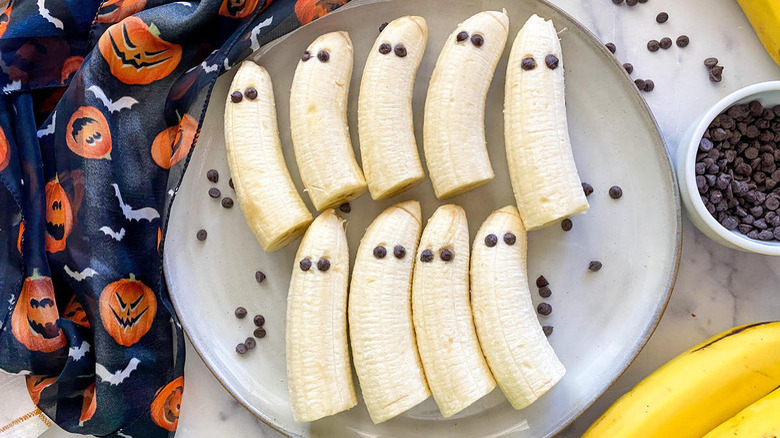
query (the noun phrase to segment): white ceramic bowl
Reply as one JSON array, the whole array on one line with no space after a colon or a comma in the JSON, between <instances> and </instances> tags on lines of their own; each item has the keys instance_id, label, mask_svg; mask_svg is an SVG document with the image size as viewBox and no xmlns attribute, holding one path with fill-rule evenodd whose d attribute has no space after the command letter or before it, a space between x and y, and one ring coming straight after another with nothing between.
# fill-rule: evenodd
<instances>
[{"instance_id":1,"label":"white ceramic bowl","mask_svg":"<svg viewBox=\"0 0 780 438\"><path fill-rule=\"evenodd\" d=\"M729 247L743 251L769 255L780 256L780 242L767 242L750 239L737 231L731 231L722 226L707 210L699 195L695 179L695 162L700 140L712 120L732 105L746 103L756 100L769 107L780 104L780 81L771 81L751 85L734 92L722 99L697 119L689 128L680 141L675 158L676 171L681 194L682 201L689 218L699 230L715 241Z\"/></svg>"}]
</instances>

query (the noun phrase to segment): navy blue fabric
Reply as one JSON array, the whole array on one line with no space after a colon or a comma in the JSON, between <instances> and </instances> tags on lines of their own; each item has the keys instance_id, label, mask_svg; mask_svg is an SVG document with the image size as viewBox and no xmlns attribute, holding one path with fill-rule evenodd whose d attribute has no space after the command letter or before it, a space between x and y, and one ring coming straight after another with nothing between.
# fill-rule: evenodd
<instances>
[{"instance_id":1,"label":"navy blue fabric","mask_svg":"<svg viewBox=\"0 0 780 438\"><path fill-rule=\"evenodd\" d=\"M7 372L25 374L32 399L51 419L70 432L103 436L157 437L174 434L183 390L184 345L182 331L169 300L162 269L168 214L195 144L214 80L258 47L342 5L348 0L213 0L191 1L151 0L14 0L0 16L0 283L0 367Z\"/></svg>"}]
</instances>

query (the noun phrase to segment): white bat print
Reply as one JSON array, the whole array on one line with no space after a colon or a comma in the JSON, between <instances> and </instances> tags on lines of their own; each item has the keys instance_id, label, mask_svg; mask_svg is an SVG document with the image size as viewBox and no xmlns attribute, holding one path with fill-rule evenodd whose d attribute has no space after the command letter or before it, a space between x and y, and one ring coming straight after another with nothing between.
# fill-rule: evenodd
<instances>
[{"instance_id":1,"label":"white bat print","mask_svg":"<svg viewBox=\"0 0 780 438\"><path fill-rule=\"evenodd\" d=\"M40 14L42 18L46 19L49 23L53 24L57 29L63 29L63 22L59 19L51 15L49 10L45 6L45 0L37 0L37 6Z\"/></svg>"},{"instance_id":2,"label":"white bat print","mask_svg":"<svg viewBox=\"0 0 780 438\"><path fill-rule=\"evenodd\" d=\"M133 438L132 436L128 435L125 434L119 431L117 431L116 434L118 437L129 438Z\"/></svg>"},{"instance_id":3,"label":"white bat print","mask_svg":"<svg viewBox=\"0 0 780 438\"><path fill-rule=\"evenodd\" d=\"M85 354L90 351L90 344L83 340L81 345L77 347L69 347L69 357L74 361L78 361L85 357Z\"/></svg>"},{"instance_id":4,"label":"white bat print","mask_svg":"<svg viewBox=\"0 0 780 438\"><path fill-rule=\"evenodd\" d=\"M137 221L146 220L151 221L160 217L159 213L153 207L147 207L135 209L124 203L118 185L114 183L110 185L114 187L116 197L119 201L120 207L126 219L132 221Z\"/></svg>"},{"instance_id":5,"label":"white bat print","mask_svg":"<svg viewBox=\"0 0 780 438\"><path fill-rule=\"evenodd\" d=\"M262 29L271 25L273 21L273 15L257 25L251 32L250 36L251 50L254 51L259 50L260 46L258 39L259 34Z\"/></svg>"},{"instance_id":6,"label":"white bat print","mask_svg":"<svg viewBox=\"0 0 780 438\"><path fill-rule=\"evenodd\" d=\"M118 232L116 232L111 228L107 226L102 226L99 230L103 232L106 235L111 237L115 240L117 241L121 241L125 235L126 230L122 227Z\"/></svg>"},{"instance_id":7,"label":"white bat print","mask_svg":"<svg viewBox=\"0 0 780 438\"><path fill-rule=\"evenodd\" d=\"M130 109L135 104L139 103L137 100L129 96L125 96L113 101L105 95L104 91L98 85L92 85L87 90L92 92L103 104L111 113L120 111L123 109Z\"/></svg>"},{"instance_id":8,"label":"white bat print","mask_svg":"<svg viewBox=\"0 0 780 438\"><path fill-rule=\"evenodd\" d=\"M201 64L201 66L204 72L209 73L217 71L219 69L219 65L217 64L207 64L204 60Z\"/></svg>"},{"instance_id":9,"label":"white bat print","mask_svg":"<svg viewBox=\"0 0 780 438\"><path fill-rule=\"evenodd\" d=\"M53 134L55 131L56 115L56 111L52 113L51 123L42 129L37 131L37 138L41 138L47 135Z\"/></svg>"},{"instance_id":10,"label":"white bat print","mask_svg":"<svg viewBox=\"0 0 780 438\"><path fill-rule=\"evenodd\" d=\"M102 364L96 363L95 366L95 370L96 374L102 381L111 385L118 385L128 378L133 371L137 369L137 365L141 362L136 358L132 358L123 370L118 370L113 373L109 372Z\"/></svg>"},{"instance_id":11,"label":"white bat print","mask_svg":"<svg viewBox=\"0 0 780 438\"><path fill-rule=\"evenodd\" d=\"M98 272L88 267L80 272L74 271L66 265L64 265L64 270L66 274L77 281L82 281L86 278L90 278L93 276L98 274Z\"/></svg>"},{"instance_id":12,"label":"white bat print","mask_svg":"<svg viewBox=\"0 0 780 438\"><path fill-rule=\"evenodd\" d=\"M13 91L20 90L21 88L21 84L20 80L13 80L11 83L3 87L3 92L6 93Z\"/></svg>"}]
</instances>

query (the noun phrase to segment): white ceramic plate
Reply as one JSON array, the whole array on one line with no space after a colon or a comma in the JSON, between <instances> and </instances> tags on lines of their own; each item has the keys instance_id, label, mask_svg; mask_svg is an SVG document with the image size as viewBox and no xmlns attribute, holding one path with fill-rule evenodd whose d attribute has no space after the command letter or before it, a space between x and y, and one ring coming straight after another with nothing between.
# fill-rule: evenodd
<instances>
[{"instance_id":1,"label":"white ceramic plate","mask_svg":"<svg viewBox=\"0 0 780 438\"><path fill-rule=\"evenodd\" d=\"M263 421L289 436L359 437L547 437L559 432L609 387L638 353L659 321L674 282L680 251L680 205L669 159L651 114L620 65L589 32L563 12L539 0L475 0L449 1L392 0L368 2L357 1L259 50L251 58L267 68L274 81L281 138L294 181L302 189L291 148L288 113L289 90L295 65L308 44L323 32L348 30L355 44L355 67L352 79L349 110L352 133L357 148L356 105L363 66L381 23L410 13L427 19L430 33L427 51L418 74L414 99L417 136L421 138L423 104L430 75L445 39L459 22L484 9L506 9L511 23L509 42L489 92L486 115L488 148L497 178L485 186L451 200L467 209L471 235L492 210L513 203L503 144L503 84L509 45L532 12L553 20L560 32L564 52L570 132L581 177L595 187L589 213L573 218L574 230L565 234L557 224L529 235L529 279L543 274L551 281L553 314L541 321L556 328L550 340L568 371L564 379L537 403L522 411L513 410L498 389L453 418L442 419L432 399L387 423L373 426L362 403L347 412L312 423L299 424L293 421L286 381L284 333L287 288L297 242L273 254L264 254L246 225L239 208L225 209L208 196L207 169L216 168L221 174L218 186L224 195L234 195L228 184L229 171L225 155L222 119L226 95L234 70L218 80L197 146L173 208L166 244L165 267L173 302L192 344L227 390ZM441 203L434 198L429 179L417 187L385 202L373 202L367 194L352 203L347 236L353 254L367 225L389 204L410 198L421 201L426 219ZM250 353L239 357L234 348L253 332L252 314L265 314L267 334ZM620 185L625 192L621 200L611 200L606 192L611 185ZM240 321L232 315L237 306L247 307L250 316ZM598 274L587 271L589 261L602 260L604 267ZM208 231L208 240L200 243L194 236L200 227ZM264 271L269 278L260 285L253 279L256 270Z\"/></svg>"}]
</instances>

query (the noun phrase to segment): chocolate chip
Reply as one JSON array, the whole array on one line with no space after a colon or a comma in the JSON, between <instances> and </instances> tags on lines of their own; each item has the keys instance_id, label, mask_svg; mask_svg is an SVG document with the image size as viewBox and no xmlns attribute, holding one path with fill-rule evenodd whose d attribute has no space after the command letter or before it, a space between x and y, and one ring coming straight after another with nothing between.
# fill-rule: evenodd
<instances>
[{"instance_id":1,"label":"chocolate chip","mask_svg":"<svg viewBox=\"0 0 780 438\"><path fill-rule=\"evenodd\" d=\"M551 314L552 312L552 307L549 303L543 302L544 303L540 303L537 307L537 311L540 315L547 316Z\"/></svg>"},{"instance_id":2,"label":"chocolate chip","mask_svg":"<svg viewBox=\"0 0 780 438\"><path fill-rule=\"evenodd\" d=\"M398 44L394 47L394 51L395 55L402 58L407 56L407 50L404 45L400 44Z\"/></svg>"},{"instance_id":3,"label":"chocolate chip","mask_svg":"<svg viewBox=\"0 0 780 438\"><path fill-rule=\"evenodd\" d=\"M622 189L618 186L612 186L609 190L609 196L613 199L618 199L622 197L623 193Z\"/></svg>"},{"instance_id":4,"label":"chocolate chip","mask_svg":"<svg viewBox=\"0 0 780 438\"><path fill-rule=\"evenodd\" d=\"M254 330L253 335L256 338L261 339L259 338L264 338L266 335L266 330L263 328L258 328Z\"/></svg>"},{"instance_id":5,"label":"chocolate chip","mask_svg":"<svg viewBox=\"0 0 780 438\"><path fill-rule=\"evenodd\" d=\"M695 164L695 174L698 175L702 175L705 173L706 167L703 162L699 162Z\"/></svg>"},{"instance_id":6,"label":"chocolate chip","mask_svg":"<svg viewBox=\"0 0 780 438\"><path fill-rule=\"evenodd\" d=\"M729 230L732 230L736 229L739 224L739 223L736 218L729 216L724 219L721 223L725 228Z\"/></svg>"},{"instance_id":7,"label":"chocolate chip","mask_svg":"<svg viewBox=\"0 0 780 438\"><path fill-rule=\"evenodd\" d=\"M229 209L233 207L234 203L233 199L229 197L226 197L221 200L221 204L223 208Z\"/></svg>"},{"instance_id":8,"label":"chocolate chip","mask_svg":"<svg viewBox=\"0 0 780 438\"><path fill-rule=\"evenodd\" d=\"M349 202L345 202L347 203L344 203L339 206L339 210L343 213L347 214L351 212L351 205Z\"/></svg>"},{"instance_id":9,"label":"chocolate chip","mask_svg":"<svg viewBox=\"0 0 780 438\"><path fill-rule=\"evenodd\" d=\"M401 259L405 257L406 253L406 249L401 245L396 245L393 252L395 257L399 259Z\"/></svg>"},{"instance_id":10,"label":"chocolate chip","mask_svg":"<svg viewBox=\"0 0 780 438\"><path fill-rule=\"evenodd\" d=\"M328 62L330 58L330 53L327 51L323 50L318 52L317 57L321 62Z\"/></svg>"},{"instance_id":11,"label":"chocolate chip","mask_svg":"<svg viewBox=\"0 0 780 438\"><path fill-rule=\"evenodd\" d=\"M555 55L551 54L550 54L545 57L545 62L548 68L553 70L557 68L559 64L559 60Z\"/></svg>"},{"instance_id":12,"label":"chocolate chip","mask_svg":"<svg viewBox=\"0 0 780 438\"><path fill-rule=\"evenodd\" d=\"M713 57L709 57L704 60L704 64L707 68L711 69L716 66L719 62L718 58Z\"/></svg>"},{"instance_id":13,"label":"chocolate chip","mask_svg":"<svg viewBox=\"0 0 780 438\"><path fill-rule=\"evenodd\" d=\"M305 62L312 58L312 56L311 52L307 51L305 51L301 57L301 61Z\"/></svg>"},{"instance_id":14,"label":"chocolate chip","mask_svg":"<svg viewBox=\"0 0 780 438\"><path fill-rule=\"evenodd\" d=\"M379 27L379 31L380 33L386 28L389 23L387 22L383 22Z\"/></svg>"},{"instance_id":15,"label":"chocolate chip","mask_svg":"<svg viewBox=\"0 0 780 438\"><path fill-rule=\"evenodd\" d=\"M664 12L660 12L656 17L656 19L657 23L661 24L667 22L669 18L669 17L668 13Z\"/></svg>"},{"instance_id":16,"label":"chocolate chip","mask_svg":"<svg viewBox=\"0 0 780 438\"><path fill-rule=\"evenodd\" d=\"M493 247L497 245L498 239L496 235L494 234L489 234L484 238L484 242L487 247Z\"/></svg>"},{"instance_id":17,"label":"chocolate chip","mask_svg":"<svg viewBox=\"0 0 780 438\"><path fill-rule=\"evenodd\" d=\"M235 316L239 319L242 319L246 317L248 312L247 311L244 307L237 307L234 312Z\"/></svg>"},{"instance_id":18,"label":"chocolate chip","mask_svg":"<svg viewBox=\"0 0 780 438\"><path fill-rule=\"evenodd\" d=\"M659 45L660 47L665 50L670 48L671 47L673 43L670 37L664 37L660 40Z\"/></svg>"},{"instance_id":19,"label":"chocolate chip","mask_svg":"<svg viewBox=\"0 0 780 438\"><path fill-rule=\"evenodd\" d=\"M639 2L639 0L626 0L626 4L629 6L636 6Z\"/></svg>"},{"instance_id":20,"label":"chocolate chip","mask_svg":"<svg viewBox=\"0 0 780 438\"><path fill-rule=\"evenodd\" d=\"M741 224L739 225L738 226L738 231L743 234L746 234L753 230L753 228L751 225L745 224Z\"/></svg>"},{"instance_id":21,"label":"chocolate chip","mask_svg":"<svg viewBox=\"0 0 780 438\"><path fill-rule=\"evenodd\" d=\"M616 52L616 46L614 43L610 42L605 44L606 48L612 53L615 54Z\"/></svg>"},{"instance_id":22,"label":"chocolate chip","mask_svg":"<svg viewBox=\"0 0 780 438\"><path fill-rule=\"evenodd\" d=\"M546 337L550 337L552 334L554 329L553 326L543 326L542 328L544 333Z\"/></svg>"},{"instance_id":23,"label":"chocolate chip","mask_svg":"<svg viewBox=\"0 0 780 438\"><path fill-rule=\"evenodd\" d=\"M624 1L622 0L612 0L613 3L617 5L621 4Z\"/></svg>"},{"instance_id":24,"label":"chocolate chip","mask_svg":"<svg viewBox=\"0 0 780 438\"><path fill-rule=\"evenodd\" d=\"M572 229L573 225L572 221L568 218L565 218L561 223L562 230L566 232L570 231Z\"/></svg>"},{"instance_id":25,"label":"chocolate chip","mask_svg":"<svg viewBox=\"0 0 780 438\"><path fill-rule=\"evenodd\" d=\"M759 232L758 237L759 240L766 241L772 240L774 238L774 234L772 230L763 230Z\"/></svg>"},{"instance_id":26,"label":"chocolate chip","mask_svg":"<svg viewBox=\"0 0 780 438\"><path fill-rule=\"evenodd\" d=\"M254 338L250 337L248 337L244 342L244 344L248 350L251 350L255 348L256 346L256 342Z\"/></svg>"},{"instance_id":27,"label":"chocolate chip","mask_svg":"<svg viewBox=\"0 0 780 438\"><path fill-rule=\"evenodd\" d=\"M759 236L759 231L754 229L746 234L747 237L752 239L757 240Z\"/></svg>"},{"instance_id":28,"label":"chocolate chip","mask_svg":"<svg viewBox=\"0 0 780 438\"><path fill-rule=\"evenodd\" d=\"M660 46L660 45L659 41L655 40L650 40L647 44L647 49L651 52L655 52L659 50Z\"/></svg>"},{"instance_id":29,"label":"chocolate chip","mask_svg":"<svg viewBox=\"0 0 780 438\"><path fill-rule=\"evenodd\" d=\"M256 99L258 95L257 89L250 87L244 91L244 95L247 99L252 100Z\"/></svg>"},{"instance_id":30,"label":"chocolate chip","mask_svg":"<svg viewBox=\"0 0 780 438\"><path fill-rule=\"evenodd\" d=\"M769 210L777 210L780 206L780 198L776 195L768 195L764 204L764 207Z\"/></svg>"},{"instance_id":31,"label":"chocolate chip","mask_svg":"<svg viewBox=\"0 0 780 438\"><path fill-rule=\"evenodd\" d=\"M684 48L688 46L690 42L690 38L686 35L680 35L676 40L676 45L681 48Z\"/></svg>"},{"instance_id":32,"label":"chocolate chip","mask_svg":"<svg viewBox=\"0 0 780 438\"><path fill-rule=\"evenodd\" d=\"M433 253L430 249L426 249L421 252L420 259L423 262L431 262L433 259Z\"/></svg>"},{"instance_id":33,"label":"chocolate chip","mask_svg":"<svg viewBox=\"0 0 780 438\"><path fill-rule=\"evenodd\" d=\"M262 283L266 278L266 276L263 272L258 270L255 274L255 278L258 283Z\"/></svg>"},{"instance_id":34,"label":"chocolate chip","mask_svg":"<svg viewBox=\"0 0 780 438\"><path fill-rule=\"evenodd\" d=\"M627 73L630 74L633 72L633 65L629 63L624 63L623 66Z\"/></svg>"},{"instance_id":35,"label":"chocolate chip","mask_svg":"<svg viewBox=\"0 0 780 438\"><path fill-rule=\"evenodd\" d=\"M221 194L221 192L218 188L214 187L213 187L208 190L208 194L210 197L215 199L220 198Z\"/></svg>"},{"instance_id":36,"label":"chocolate chip","mask_svg":"<svg viewBox=\"0 0 780 438\"><path fill-rule=\"evenodd\" d=\"M235 347L235 351L239 354L245 354L248 350L247 346L243 343L240 343Z\"/></svg>"},{"instance_id":37,"label":"chocolate chip","mask_svg":"<svg viewBox=\"0 0 780 438\"><path fill-rule=\"evenodd\" d=\"M211 169L207 171L207 175L206 175L208 180L213 183L217 183L219 179L219 175L218 171L214 169Z\"/></svg>"},{"instance_id":38,"label":"chocolate chip","mask_svg":"<svg viewBox=\"0 0 780 438\"><path fill-rule=\"evenodd\" d=\"M588 270L595 272L599 271L602 267L602 263L599 261L592 261L589 263Z\"/></svg>"},{"instance_id":39,"label":"chocolate chip","mask_svg":"<svg viewBox=\"0 0 780 438\"><path fill-rule=\"evenodd\" d=\"M654 90L654 83L652 80L648 79L645 81L644 91L649 92Z\"/></svg>"},{"instance_id":40,"label":"chocolate chip","mask_svg":"<svg viewBox=\"0 0 780 438\"><path fill-rule=\"evenodd\" d=\"M539 288L541 288L549 285L549 283L547 279L543 276L539 276L536 281L536 286Z\"/></svg>"},{"instance_id":41,"label":"chocolate chip","mask_svg":"<svg viewBox=\"0 0 780 438\"><path fill-rule=\"evenodd\" d=\"M521 68L526 71L534 69L536 67L536 63L533 57L527 57L522 59L521 64Z\"/></svg>"},{"instance_id":42,"label":"chocolate chip","mask_svg":"<svg viewBox=\"0 0 780 438\"><path fill-rule=\"evenodd\" d=\"M299 262L299 266L302 271L307 271L311 268L312 264L312 260L308 258L304 258Z\"/></svg>"},{"instance_id":43,"label":"chocolate chip","mask_svg":"<svg viewBox=\"0 0 780 438\"><path fill-rule=\"evenodd\" d=\"M453 252L449 249L442 249L440 252L440 257L442 261L448 262L452 260L453 258Z\"/></svg>"},{"instance_id":44,"label":"chocolate chip","mask_svg":"<svg viewBox=\"0 0 780 438\"><path fill-rule=\"evenodd\" d=\"M243 94L239 91L235 91L231 93L230 97L232 102L235 103L241 102L243 98Z\"/></svg>"},{"instance_id":45,"label":"chocolate chip","mask_svg":"<svg viewBox=\"0 0 780 438\"><path fill-rule=\"evenodd\" d=\"M504 242L508 245L511 246L515 244L516 240L516 236L512 233L506 233L503 237Z\"/></svg>"},{"instance_id":46,"label":"chocolate chip","mask_svg":"<svg viewBox=\"0 0 780 438\"><path fill-rule=\"evenodd\" d=\"M229 178L228 184L231 189L234 189L234 186L232 178Z\"/></svg>"},{"instance_id":47,"label":"chocolate chip","mask_svg":"<svg viewBox=\"0 0 780 438\"><path fill-rule=\"evenodd\" d=\"M255 315L253 319L254 324L258 327L262 327L264 325L265 321L265 319L263 315L259 314L257 315Z\"/></svg>"},{"instance_id":48,"label":"chocolate chip","mask_svg":"<svg viewBox=\"0 0 780 438\"><path fill-rule=\"evenodd\" d=\"M375 258L380 259L384 258L386 256L387 252L385 247L380 245L381 246L376 246L373 250L373 254Z\"/></svg>"},{"instance_id":49,"label":"chocolate chip","mask_svg":"<svg viewBox=\"0 0 780 438\"><path fill-rule=\"evenodd\" d=\"M552 292L549 286L544 286L538 289L539 295L543 298L549 298L552 294Z\"/></svg>"},{"instance_id":50,"label":"chocolate chip","mask_svg":"<svg viewBox=\"0 0 780 438\"><path fill-rule=\"evenodd\" d=\"M761 230L764 230L768 228L768 225L767 225L765 220L763 218L761 219L757 219L753 222L753 226Z\"/></svg>"},{"instance_id":51,"label":"chocolate chip","mask_svg":"<svg viewBox=\"0 0 780 438\"><path fill-rule=\"evenodd\" d=\"M484 38L482 35L478 34L473 34L471 38L471 41L473 45L477 47L481 47L484 43Z\"/></svg>"},{"instance_id":52,"label":"chocolate chip","mask_svg":"<svg viewBox=\"0 0 780 438\"><path fill-rule=\"evenodd\" d=\"M586 182L583 182L582 185L583 190L586 197L590 196L593 192L594 190L593 186Z\"/></svg>"},{"instance_id":53,"label":"chocolate chip","mask_svg":"<svg viewBox=\"0 0 780 438\"><path fill-rule=\"evenodd\" d=\"M378 49L379 53L384 54L389 54L392 50L392 45L388 43L381 43Z\"/></svg>"},{"instance_id":54,"label":"chocolate chip","mask_svg":"<svg viewBox=\"0 0 780 438\"><path fill-rule=\"evenodd\" d=\"M709 72L709 79L714 82L721 82L722 78L722 74L723 68L722 66L714 66Z\"/></svg>"},{"instance_id":55,"label":"chocolate chip","mask_svg":"<svg viewBox=\"0 0 780 438\"><path fill-rule=\"evenodd\" d=\"M207 231L204 229L199 229L196 234L196 238L200 241L205 241L207 237Z\"/></svg>"},{"instance_id":56,"label":"chocolate chip","mask_svg":"<svg viewBox=\"0 0 780 438\"><path fill-rule=\"evenodd\" d=\"M709 152L713 147L714 146L712 141L711 140L706 138L702 138L700 141L699 146L699 150L703 151L704 152Z\"/></svg>"},{"instance_id":57,"label":"chocolate chip","mask_svg":"<svg viewBox=\"0 0 780 438\"><path fill-rule=\"evenodd\" d=\"M317 263L317 269L320 271L325 272L329 270L331 266L331 264L329 260L325 258L321 258Z\"/></svg>"},{"instance_id":58,"label":"chocolate chip","mask_svg":"<svg viewBox=\"0 0 780 438\"><path fill-rule=\"evenodd\" d=\"M645 80L643 79L636 79L634 82L638 89L640 90L644 90L645 84Z\"/></svg>"}]
</instances>

